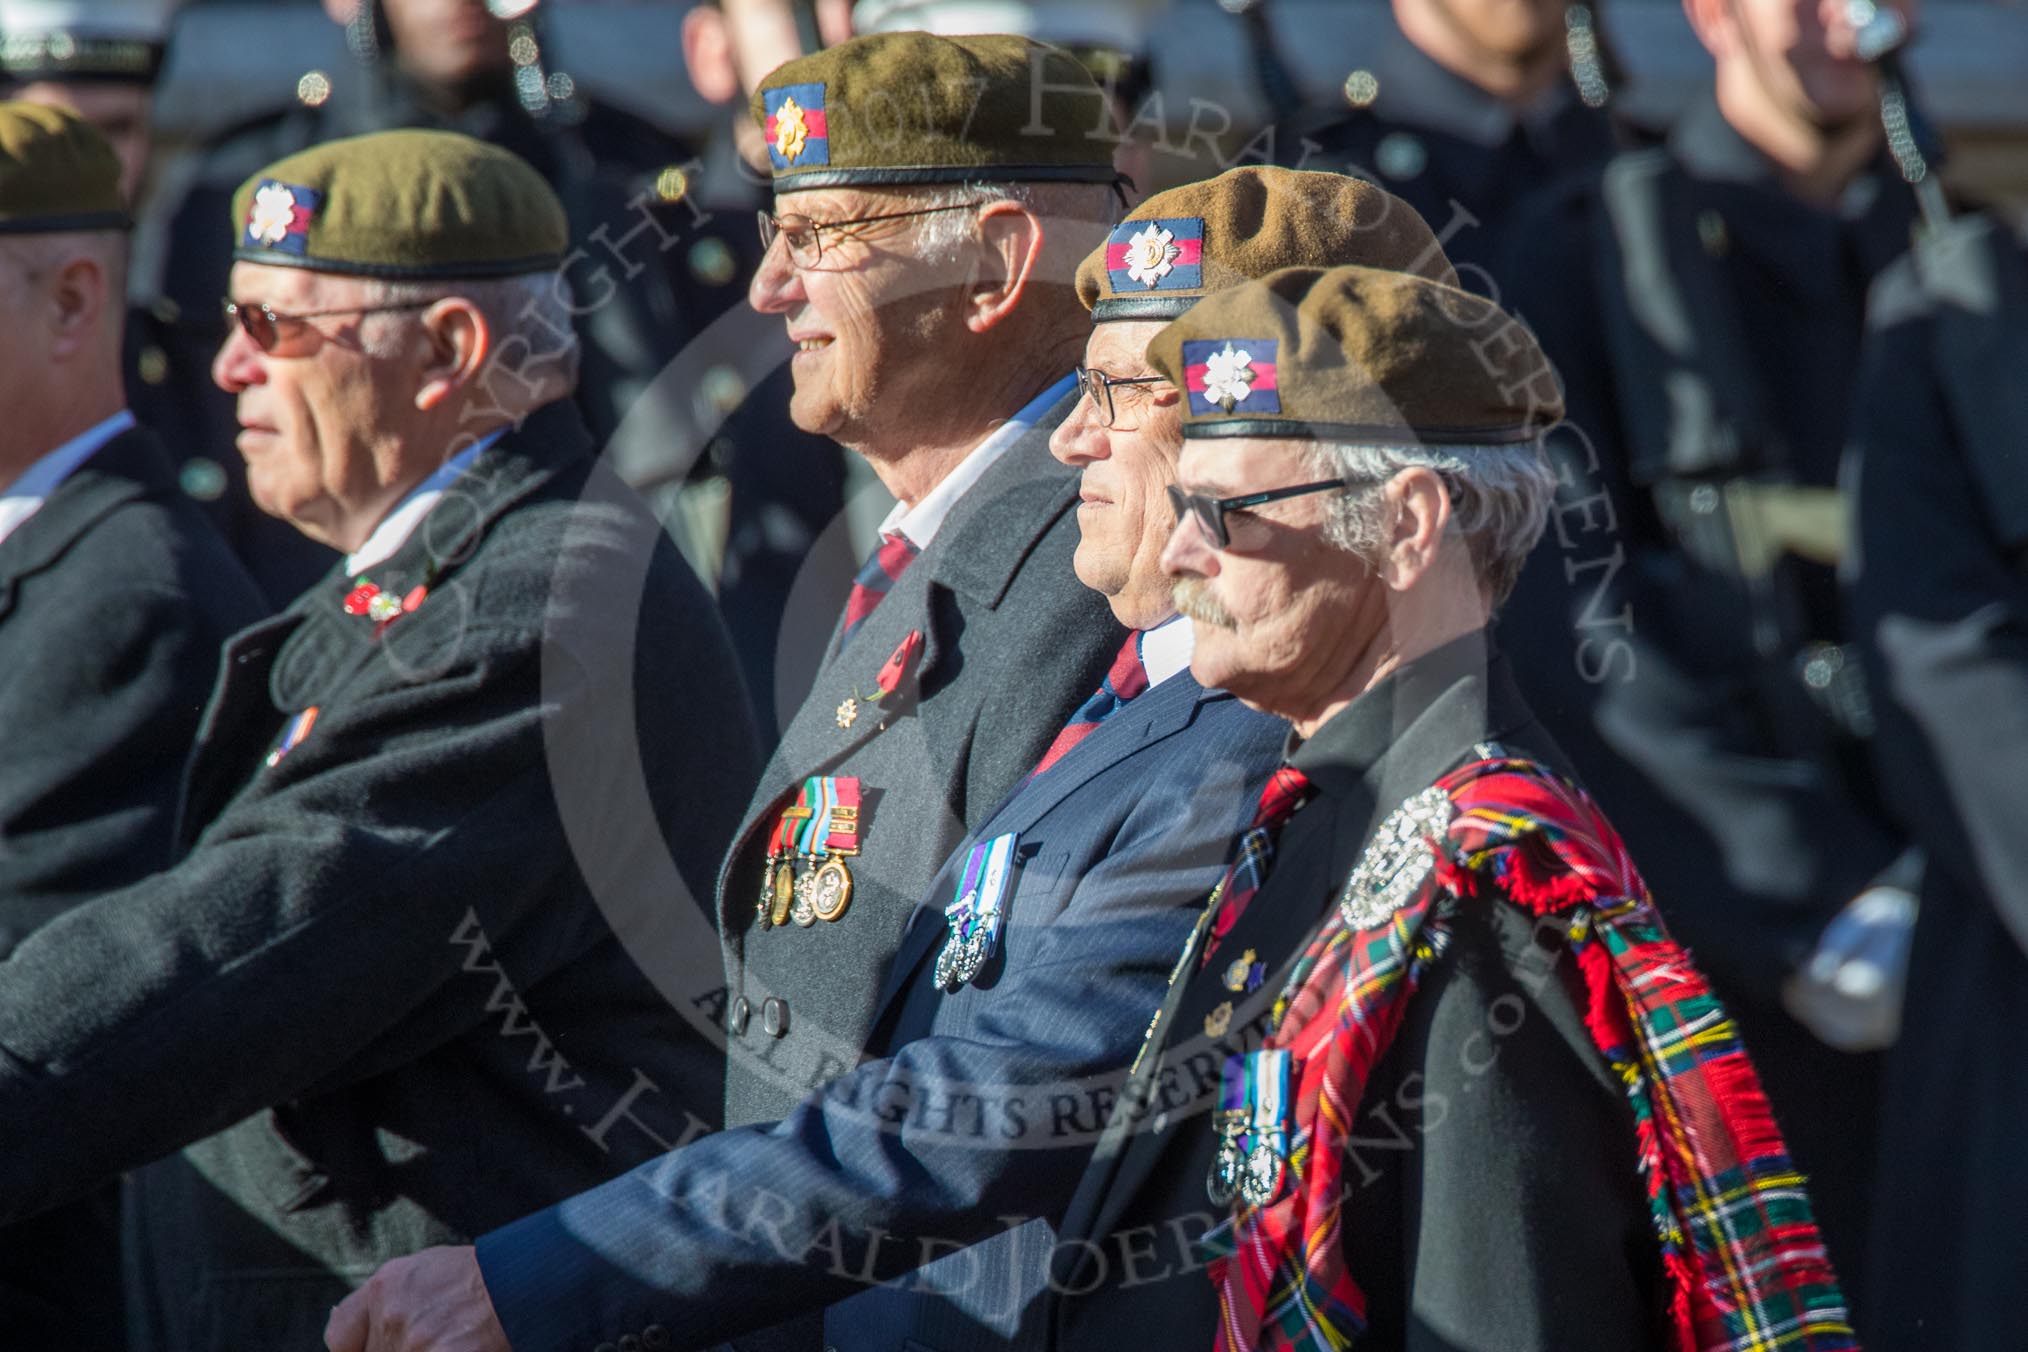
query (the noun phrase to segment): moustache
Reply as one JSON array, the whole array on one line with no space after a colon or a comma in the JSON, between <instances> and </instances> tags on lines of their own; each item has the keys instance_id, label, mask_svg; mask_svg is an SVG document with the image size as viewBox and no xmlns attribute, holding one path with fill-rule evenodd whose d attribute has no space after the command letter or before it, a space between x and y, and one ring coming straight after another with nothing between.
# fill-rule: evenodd
<instances>
[{"instance_id":1,"label":"moustache","mask_svg":"<svg viewBox=\"0 0 2028 1352\"><path fill-rule=\"evenodd\" d=\"M1203 578L1180 578L1172 585L1172 597L1179 614L1192 620L1228 630L1237 630L1237 623L1230 613L1210 595Z\"/></svg>"}]
</instances>

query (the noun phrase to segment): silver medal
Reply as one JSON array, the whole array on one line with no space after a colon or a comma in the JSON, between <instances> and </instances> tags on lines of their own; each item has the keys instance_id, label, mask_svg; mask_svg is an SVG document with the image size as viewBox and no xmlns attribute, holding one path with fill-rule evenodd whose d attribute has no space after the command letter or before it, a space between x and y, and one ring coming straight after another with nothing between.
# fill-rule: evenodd
<instances>
[{"instance_id":1,"label":"silver medal","mask_svg":"<svg viewBox=\"0 0 2028 1352\"><path fill-rule=\"evenodd\" d=\"M1241 1158L1236 1137L1229 1134L1222 1136L1206 1182L1207 1196L1214 1206L1222 1208L1229 1206L1237 1193L1241 1169Z\"/></svg>"},{"instance_id":2,"label":"silver medal","mask_svg":"<svg viewBox=\"0 0 2028 1352\"><path fill-rule=\"evenodd\" d=\"M1413 897L1435 867L1436 854L1432 844L1445 834L1455 813L1449 794L1433 786L1408 799L1382 823L1348 880L1339 905L1346 924L1352 930L1366 930L1386 922Z\"/></svg>"},{"instance_id":3,"label":"silver medal","mask_svg":"<svg viewBox=\"0 0 2028 1352\"><path fill-rule=\"evenodd\" d=\"M1264 1206L1273 1199L1279 1187L1282 1166L1280 1158L1270 1146L1260 1143L1246 1157L1244 1167L1240 1174L1237 1190L1241 1199L1249 1206L1258 1208Z\"/></svg>"}]
</instances>

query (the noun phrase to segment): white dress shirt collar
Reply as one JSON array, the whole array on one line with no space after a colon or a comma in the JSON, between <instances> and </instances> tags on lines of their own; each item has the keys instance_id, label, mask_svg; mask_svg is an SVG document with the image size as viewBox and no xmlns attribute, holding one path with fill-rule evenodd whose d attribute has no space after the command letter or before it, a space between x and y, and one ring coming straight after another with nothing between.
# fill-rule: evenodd
<instances>
[{"instance_id":1,"label":"white dress shirt collar","mask_svg":"<svg viewBox=\"0 0 2028 1352\"><path fill-rule=\"evenodd\" d=\"M471 465L482 452L496 442L507 429L503 426L487 434L474 444L448 460L407 494L383 519L357 551L347 556L344 567L347 576L352 577L391 558L405 543L447 490Z\"/></svg>"},{"instance_id":2,"label":"white dress shirt collar","mask_svg":"<svg viewBox=\"0 0 2028 1352\"><path fill-rule=\"evenodd\" d=\"M897 503L880 525L880 534L901 533L920 551L928 547L946 517L967 490L982 478L995 461L1069 392L1076 378L1072 373L1052 385L997 428L965 457L950 473L912 507Z\"/></svg>"},{"instance_id":3,"label":"white dress shirt collar","mask_svg":"<svg viewBox=\"0 0 2028 1352\"><path fill-rule=\"evenodd\" d=\"M0 490L0 541L6 538L40 510L47 498L86 460L114 437L135 426L135 417L127 408L121 410L38 458L11 484Z\"/></svg>"},{"instance_id":4,"label":"white dress shirt collar","mask_svg":"<svg viewBox=\"0 0 2028 1352\"><path fill-rule=\"evenodd\" d=\"M1151 688L1187 669L1194 649L1194 632L1191 622L1179 615L1145 632L1141 635L1140 654Z\"/></svg>"}]
</instances>

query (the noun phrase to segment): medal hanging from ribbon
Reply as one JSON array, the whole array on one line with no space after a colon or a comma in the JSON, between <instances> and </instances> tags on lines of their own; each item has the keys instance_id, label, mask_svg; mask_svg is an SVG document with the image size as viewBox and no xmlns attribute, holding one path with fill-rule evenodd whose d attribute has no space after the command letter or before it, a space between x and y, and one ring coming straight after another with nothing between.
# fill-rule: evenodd
<instances>
[{"instance_id":1,"label":"medal hanging from ribbon","mask_svg":"<svg viewBox=\"0 0 2028 1352\"><path fill-rule=\"evenodd\" d=\"M1003 921L1004 901L1009 883L1016 835L1009 833L973 845L960 876L956 897L945 913L949 934L935 964L933 976L938 988L953 991L975 979L996 948Z\"/></svg>"},{"instance_id":2,"label":"medal hanging from ribbon","mask_svg":"<svg viewBox=\"0 0 2028 1352\"><path fill-rule=\"evenodd\" d=\"M804 927L817 921L834 922L842 917L850 903L853 881L844 858L858 854L859 810L859 781L854 777L813 777L806 782L801 799L810 810L797 833L797 890L792 905L792 917Z\"/></svg>"},{"instance_id":3,"label":"medal hanging from ribbon","mask_svg":"<svg viewBox=\"0 0 2028 1352\"><path fill-rule=\"evenodd\" d=\"M1215 1121L1219 1142L1207 1182L1207 1195L1215 1206L1226 1207L1236 1196L1249 1207L1262 1207L1272 1200L1280 1189L1287 1152L1287 1120L1291 1063L1289 1050L1277 1048L1228 1057L1223 1073L1220 1107Z\"/></svg>"}]
</instances>

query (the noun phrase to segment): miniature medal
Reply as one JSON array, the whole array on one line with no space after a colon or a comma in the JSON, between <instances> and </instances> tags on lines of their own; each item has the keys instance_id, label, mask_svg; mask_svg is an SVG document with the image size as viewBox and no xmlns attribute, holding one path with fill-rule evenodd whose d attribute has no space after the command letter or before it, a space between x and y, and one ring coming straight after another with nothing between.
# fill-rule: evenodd
<instances>
[{"instance_id":1,"label":"miniature medal","mask_svg":"<svg viewBox=\"0 0 2028 1352\"><path fill-rule=\"evenodd\" d=\"M960 876L958 895L946 912L949 933L933 973L941 989L953 990L974 980L994 951L1000 931L1003 903L1009 885L1016 835L1011 833L973 845Z\"/></svg>"}]
</instances>

